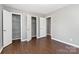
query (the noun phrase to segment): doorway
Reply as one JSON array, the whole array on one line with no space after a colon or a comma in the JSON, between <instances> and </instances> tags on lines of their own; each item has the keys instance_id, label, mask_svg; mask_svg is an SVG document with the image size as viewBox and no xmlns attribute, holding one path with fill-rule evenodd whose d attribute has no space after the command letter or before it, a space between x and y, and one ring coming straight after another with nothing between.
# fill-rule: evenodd
<instances>
[{"instance_id":1,"label":"doorway","mask_svg":"<svg viewBox=\"0 0 79 59\"><path fill-rule=\"evenodd\" d=\"M36 17L31 16L33 17L31 17L32 21L32 37L35 37L36 39Z\"/></svg>"},{"instance_id":2,"label":"doorway","mask_svg":"<svg viewBox=\"0 0 79 59\"><path fill-rule=\"evenodd\" d=\"M21 16L16 14L12 14L12 39L14 40L21 39Z\"/></svg>"},{"instance_id":3,"label":"doorway","mask_svg":"<svg viewBox=\"0 0 79 59\"><path fill-rule=\"evenodd\" d=\"M45 20L47 20L47 35L50 36L51 36L51 17L49 17Z\"/></svg>"}]
</instances>

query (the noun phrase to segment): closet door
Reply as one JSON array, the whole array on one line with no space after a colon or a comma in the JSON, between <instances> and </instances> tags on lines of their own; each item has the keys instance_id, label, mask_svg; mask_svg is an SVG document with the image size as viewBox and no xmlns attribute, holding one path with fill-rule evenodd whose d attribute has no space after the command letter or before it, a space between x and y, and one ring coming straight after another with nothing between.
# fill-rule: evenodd
<instances>
[{"instance_id":1,"label":"closet door","mask_svg":"<svg viewBox=\"0 0 79 59\"><path fill-rule=\"evenodd\" d=\"M41 17L40 18L40 37L45 37L46 35L46 19Z\"/></svg>"},{"instance_id":2,"label":"closet door","mask_svg":"<svg viewBox=\"0 0 79 59\"><path fill-rule=\"evenodd\" d=\"M3 47L5 47L12 43L12 14L9 12L5 10L3 10Z\"/></svg>"},{"instance_id":3,"label":"closet door","mask_svg":"<svg viewBox=\"0 0 79 59\"><path fill-rule=\"evenodd\" d=\"M31 16L29 15L27 15L27 41L30 41L32 37L32 33L31 26Z\"/></svg>"}]
</instances>

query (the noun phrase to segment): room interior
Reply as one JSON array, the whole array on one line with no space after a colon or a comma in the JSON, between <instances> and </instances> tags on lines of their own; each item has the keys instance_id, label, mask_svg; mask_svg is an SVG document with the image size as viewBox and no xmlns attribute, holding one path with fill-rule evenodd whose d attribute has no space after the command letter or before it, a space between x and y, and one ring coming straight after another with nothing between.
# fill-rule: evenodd
<instances>
[{"instance_id":1,"label":"room interior","mask_svg":"<svg viewBox=\"0 0 79 59\"><path fill-rule=\"evenodd\" d=\"M79 4L0 4L0 53L3 54L78 54L79 52Z\"/></svg>"}]
</instances>

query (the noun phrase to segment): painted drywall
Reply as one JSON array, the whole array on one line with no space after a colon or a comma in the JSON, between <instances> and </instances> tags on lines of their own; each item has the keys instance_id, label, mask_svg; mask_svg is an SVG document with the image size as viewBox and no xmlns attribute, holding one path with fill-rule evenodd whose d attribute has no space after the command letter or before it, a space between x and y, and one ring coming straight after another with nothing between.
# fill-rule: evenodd
<instances>
[{"instance_id":1,"label":"painted drywall","mask_svg":"<svg viewBox=\"0 0 79 59\"><path fill-rule=\"evenodd\" d=\"M45 37L47 33L46 32L46 19L42 17L40 17L40 37Z\"/></svg>"},{"instance_id":2,"label":"painted drywall","mask_svg":"<svg viewBox=\"0 0 79 59\"><path fill-rule=\"evenodd\" d=\"M0 6L0 50L2 47L2 8L3 8L1 4Z\"/></svg>"},{"instance_id":3,"label":"painted drywall","mask_svg":"<svg viewBox=\"0 0 79 59\"><path fill-rule=\"evenodd\" d=\"M21 28L22 34L22 41L26 41L27 39L27 16L24 14L22 14L22 21L21 19L22 26L22 30Z\"/></svg>"},{"instance_id":4,"label":"painted drywall","mask_svg":"<svg viewBox=\"0 0 79 59\"><path fill-rule=\"evenodd\" d=\"M31 24L31 17L28 13L27 18L27 41L30 41L32 36L32 32L31 27L32 29Z\"/></svg>"},{"instance_id":5,"label":"painted drywall","mask_svg":"<svg viewBox=\"0 0 79 59\"><path fill-rule=\"evenodd\" d=\"M36 32L37 38L40 38L40 17L36 17Z\"/></svg>"},{"instance_id":6,"label":"painted drywall","mask_svg":"<svg viewBox=\"0 0 79 59\"><path fill-rule=\"evenodd\" d=\"M65 7L56 11L51 15L52 17L52 27L51 25L52 29L51 27L52 34L52 38L55 38L62 41L67 42L72 44L79 45L79 5L71 5L66 7Z\"/></svg>"}]
</instances>

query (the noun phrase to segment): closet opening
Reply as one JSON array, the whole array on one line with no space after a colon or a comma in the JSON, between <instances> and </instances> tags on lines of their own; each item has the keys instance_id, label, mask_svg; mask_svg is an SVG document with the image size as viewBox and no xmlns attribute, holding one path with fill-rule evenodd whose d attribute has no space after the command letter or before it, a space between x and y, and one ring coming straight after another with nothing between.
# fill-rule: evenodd
<instances>
[{"instance_id":1,"label":"closet opening","mask_svg":"<svg viewBox=\"0 0 79 59\"><path fill-rule=\"evenodd\" d=\"M12 40L21 40L21 15L16 14L12 14Z\"/></svg>"},{"instance_id":2,"label":"closet opening","mask_svg":"<svg viewBox=\"0 0 79 59\"><path fill-rule=\"evenodd\" d=\"M49 17L46 19L47 23L47 36L51 36L51 17Z\"/></svg>"},{"instance_id":3,"label":"closet opening","mask_svg":"<svg viewBox=\"0 0 79 59\"><path fill-rule=\"evenodd\" d=\"M33 17L31 17L32 21L32 38L36 38L37 34L36 36L36 17L31 16Z\"/></svg>"}]
</instances>

